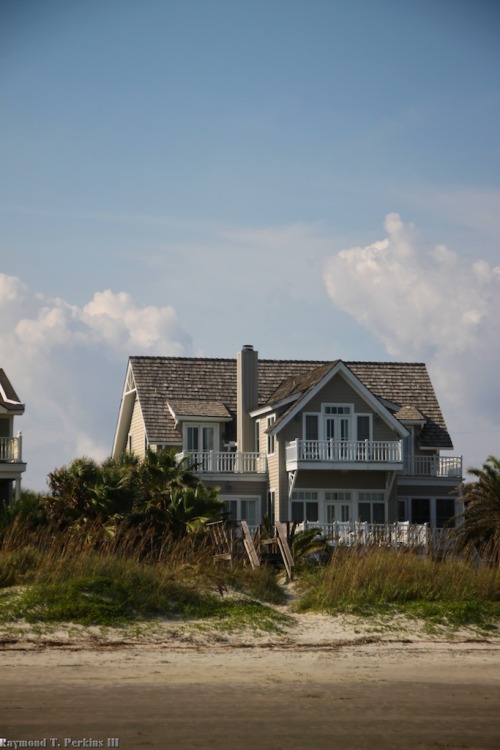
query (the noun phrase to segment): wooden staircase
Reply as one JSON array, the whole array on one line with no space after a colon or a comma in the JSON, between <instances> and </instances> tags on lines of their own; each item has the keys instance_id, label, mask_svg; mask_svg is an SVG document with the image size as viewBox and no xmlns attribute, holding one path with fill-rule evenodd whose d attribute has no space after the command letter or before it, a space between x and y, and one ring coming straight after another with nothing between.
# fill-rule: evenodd
<instances>
[{"instance_id":1,"label":"wooden staircase","mask_svg":"<svg viewBox=\"0 0 500 750\"><path fill-rule=\"evenodd\" d=\"M254 537L252 537L247 521L243 520L234 527L223 521L207 524L206 530L210 536L214 551L214 560L231 562L238 559L247 559L253 569L259 568L261 564L284 565L288 580L292 580L293 576L294 562L289 543L288 526L284 523L278 523L270 530L263 527L258 528Z\"/></svg>"}]
</instances>

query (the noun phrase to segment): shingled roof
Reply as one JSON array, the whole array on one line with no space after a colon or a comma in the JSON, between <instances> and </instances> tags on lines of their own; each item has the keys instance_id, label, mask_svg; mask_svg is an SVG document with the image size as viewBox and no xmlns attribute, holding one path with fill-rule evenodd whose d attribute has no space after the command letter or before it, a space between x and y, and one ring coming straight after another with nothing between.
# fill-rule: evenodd
<instances>
[{"instance_id":1,"label":"shingled roof","mask_svg":"<svg viewBox=\"0 0 500 750\"><path fill-rule=\"evenodd\" d=\"M167 403L194 401L206 403L209 412L216 401L221 412L226 409L233 420L227 426L227 439L234 439L236 432L236 359L161 357L131 357L130 361L148 438L152 442L176 444L181 439ZM412 406L422 414L426 421L420 437L422 447L449 449L453 447L425 365L421 363L344 362L344 363L375 396L382 400L394 403L397 407ZM312 388L336 362L295 360L262 360L258 361L259 381L259 406L276 402L288 396Z\"/></svg>"},{"instance_id":2,"label":"shingled roof","mask_svg":"<svg viewBox=\"0 0 500 750\"><path fill-rule=\"evenodd\" d=\"M0 404L5 410L13 412L22 413L24 410L24 404L20 401L4 370L0 367Z\"/></svg>"}]
</instances>

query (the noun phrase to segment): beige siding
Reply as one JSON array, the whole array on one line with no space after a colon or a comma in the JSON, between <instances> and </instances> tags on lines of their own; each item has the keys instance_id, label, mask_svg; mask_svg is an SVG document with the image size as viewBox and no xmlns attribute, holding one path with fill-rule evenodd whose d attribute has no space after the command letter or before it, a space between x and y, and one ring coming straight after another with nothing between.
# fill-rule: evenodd
<instances>
[{"instance_id":1,"label":"beige siding","mask_svg":"<svg viewBox=\"0 0 500 750\"><path fill-rule=\"evenodd\" d=\"M131 449L134 454L140 457L144 457L145 453L145 429L140 405L138 400L136 397L133 410L129 433L132 437L132 444Z\"/></svg>"},{"instance_id":2,"label":"beige siding","mask_svg":"<svg viewBox=\"0 0 500 750\"><path fill-rule=\"evenodd\" d=\"M353 404L355 412L368 413L368 407L366 403L348 383L341 375L335 375L323 388L320 392L309 401L305 410L309 412L321 411L321 405L324 403L338 403Z\"/></svg>"}]
</instances>

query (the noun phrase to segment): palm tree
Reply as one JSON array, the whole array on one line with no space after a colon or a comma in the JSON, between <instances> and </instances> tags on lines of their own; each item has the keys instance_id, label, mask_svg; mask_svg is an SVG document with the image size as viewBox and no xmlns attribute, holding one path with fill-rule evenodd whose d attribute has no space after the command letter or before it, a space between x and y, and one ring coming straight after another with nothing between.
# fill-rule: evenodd
<instances>
[{"instance_id":1,"label":"palm tree","mask_svg":"<svg viewBox=\"0 0 500 750\"><path fill-rule=\"evenodd\" d=\"M198 529L206 522L219 519L224 508L222 501L218 498L218 491L208 488L201 482L192 469L188 458L178 462L173 451L164 450L154 451L148 450L139 468L139 490L134 505L135 518L143 528L154 528L161 534L168 531L177 537Z\"/></svg>"},{"instance_id":2,"label":"palm tree","mask_svg":"<svg viewBox=\"0 0 500 750\"><path fill-rule=\"evenodd\" d=\"M475 548L482 556L493 560L498 563L500 559L500 459L490 455L481 468L469 468L468 472L477 477L476 481L462 485L461 489L465 510L459 519L463 521L456 529L456 536L461 548L466 549Z\"/></svg>"}]
</instances>

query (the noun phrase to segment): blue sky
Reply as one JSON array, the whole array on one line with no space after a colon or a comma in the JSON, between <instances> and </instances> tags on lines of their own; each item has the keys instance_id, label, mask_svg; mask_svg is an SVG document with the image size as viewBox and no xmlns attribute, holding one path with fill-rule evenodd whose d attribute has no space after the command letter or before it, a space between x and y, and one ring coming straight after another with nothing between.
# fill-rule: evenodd
<instances>
[{"instance_id":1,"label":"blue sky","mask_svg":"<svg viewBox=\"0 0 500 750\"><path fill-rule=\"evenodd\" d=\"M455 446L467 464L481 464L489 453L499 454L500 399L498 392L500 305L500 45L500 6L494 1L288 0L183 0L71 0L3 0L0 6L0 361L28 408L20 423L29 467L24 485L43 490L47 473L83 453L103 459L111 447L127 359L130 354L233 356L243 343L253 343L263 357L427 361Z\"/></svg>"}]
</instances>

